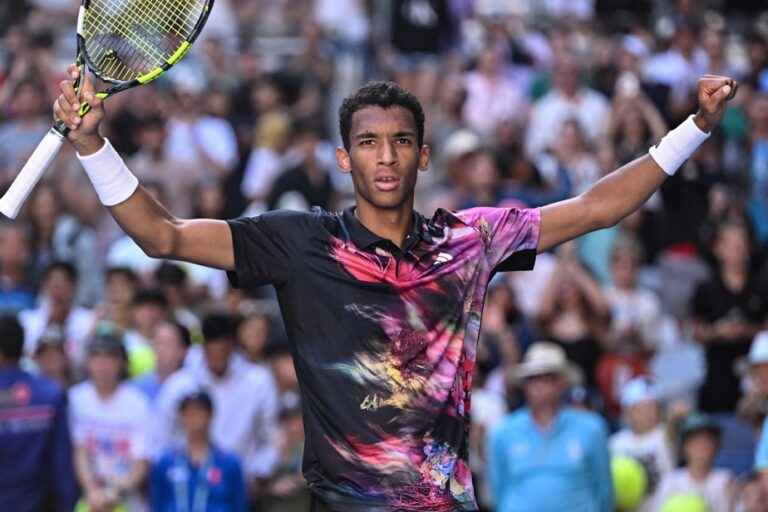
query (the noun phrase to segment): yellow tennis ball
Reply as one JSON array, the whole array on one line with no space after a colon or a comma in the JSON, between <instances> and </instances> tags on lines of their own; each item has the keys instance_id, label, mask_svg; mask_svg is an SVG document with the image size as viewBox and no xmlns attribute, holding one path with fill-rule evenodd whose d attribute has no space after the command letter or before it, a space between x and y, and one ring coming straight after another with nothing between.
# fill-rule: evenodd
<instances>
[{"instance_id":1,"label":"yellow tennis ball","mask_svg":"<svg viewBox=\"0 0 768 512\"><path fill-rule=\"evenodd\" d=\"M706 502L701 496L694 494L681 494L673 496L666 501L662 506L661 512L709 512L710 510Z\"/></svg>"},{"instance_id":2,"label":"yellow tennis ball","mask_svg":"<svg viewBox=\"0 0 768 512\"><path fill-rule=\"evenodd\" d=\"M156 357L152 348L148 346L138 346L130 350L128 356L128 369L131 377L136 377L150 372L155 369L156 361Z\"/></svg>"},{"instance_id":3,"label":"yellow tennis ball","mask_svg":"<svg viewBox=\"0 0 768 512\"><path fill-rule=\"evenodd\" d=\"M73 512L90 512L90 508L87 503L85 499L81 499L77 504ZM128 512L127 508L124 504L120 504L110 512Z\"/></svg>"},{"instance_id":4,"label":"yellow tennis ball","mask_svg":"<svg viewBox=\"0 0 768 512\"><path fill-rule=\"evenodd\" d=\"M611 470L613 482L616 506L622 510L630 510L640 505L644 498L647 490L647 475L644 467L638 461L633 458L625 456L614 456L611 461Z\"/></svg>"}]
</instances>

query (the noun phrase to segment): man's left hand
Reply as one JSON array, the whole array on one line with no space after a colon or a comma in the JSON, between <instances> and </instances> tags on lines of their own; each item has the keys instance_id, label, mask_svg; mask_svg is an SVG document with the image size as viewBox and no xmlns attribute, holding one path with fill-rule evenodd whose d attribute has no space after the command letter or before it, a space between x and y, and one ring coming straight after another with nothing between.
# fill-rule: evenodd
<instances>
[{"instance_id":1,"label":"man's left hand","mask_svg":"<svg viewBox=\"0 0 768 512\"><path fill-rule=\"evenodd\" d=\"M709 133L717 126L721 119L725 110L725 106L727 102L735 97L738 88L738 84L735 80L728 77L716 75L704 75L698 81L698 92L699 110L695 116L694 121L701 130Z\"/></svg>"}]
</instances>

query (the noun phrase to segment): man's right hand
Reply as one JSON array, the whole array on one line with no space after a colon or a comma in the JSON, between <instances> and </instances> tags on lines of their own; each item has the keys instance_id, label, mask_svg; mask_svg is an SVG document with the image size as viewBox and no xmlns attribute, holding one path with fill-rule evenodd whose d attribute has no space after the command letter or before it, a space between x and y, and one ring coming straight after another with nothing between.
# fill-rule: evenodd
<instances>
[{"instance_id":1,"label":"man's right hand","mask_svg":"<svg viewBox=\"0 0 768 512\"><path fill-rule=\"evenodd\" d=\"M103 101L96 97L93 81L88 72L84 73L80 89L81 99L79 99L74 87L74 82L79 75L78 67L72 64L67 71L72 80L65 80L60 83L61 94L54 103L54 120L63 121L70 130L68 138L80 155L84 156L94 153L100 149L104 142L99 133L99 127L104 117ZM80 117L79 112L81 101L90 104L91 110L84 117Z\"/></svg>"}]
</instances>

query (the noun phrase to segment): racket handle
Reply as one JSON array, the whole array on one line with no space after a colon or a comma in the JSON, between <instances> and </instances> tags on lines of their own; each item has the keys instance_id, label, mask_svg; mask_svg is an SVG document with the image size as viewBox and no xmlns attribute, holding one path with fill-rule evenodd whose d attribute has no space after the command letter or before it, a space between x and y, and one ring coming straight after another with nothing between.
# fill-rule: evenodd
<instances>
[{"instance_id":1,"label":"racket handle","mask_svg":"<svg viewBox=\"0 0 768 512\"><path fill-rule=\"evenodd\" d=\"M32 154L7 191L0 200L0 213L11 219L15 219L23 205L34 188L58 154L64 142L64 135L52 127Z\"/></svg>"}]
</instances>

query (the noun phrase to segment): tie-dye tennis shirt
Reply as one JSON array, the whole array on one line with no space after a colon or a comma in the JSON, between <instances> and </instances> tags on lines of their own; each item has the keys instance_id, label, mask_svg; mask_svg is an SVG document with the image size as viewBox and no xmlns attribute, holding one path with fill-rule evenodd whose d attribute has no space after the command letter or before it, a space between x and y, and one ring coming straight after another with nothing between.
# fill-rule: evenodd
<instances>
[{"instance_id":1,"label":"tie-dye tennis shirt","mask_svg":"<svg viewBox=\"0 0 768 512\"><path fill-rule=\"evenodd\" d=\"M306 437L302 470L310 488L332 511L477 511L468 460L470 396L485 293L495 271L532 269L540 232L539 209L477 208L454 212L438 210L430 220L415 212L413 227L402 249L366 229L349 209L337 214L316 209L309 213L278 211L230 221L234 244L236 269L229 279L243 289L272 283L275 287L292 350L301 393Z\"/></svg>"}]
</instances>

